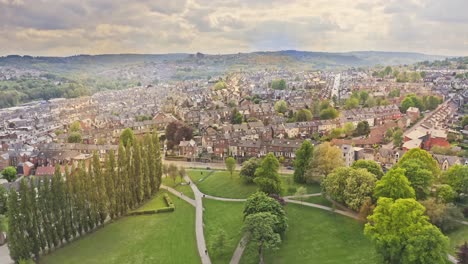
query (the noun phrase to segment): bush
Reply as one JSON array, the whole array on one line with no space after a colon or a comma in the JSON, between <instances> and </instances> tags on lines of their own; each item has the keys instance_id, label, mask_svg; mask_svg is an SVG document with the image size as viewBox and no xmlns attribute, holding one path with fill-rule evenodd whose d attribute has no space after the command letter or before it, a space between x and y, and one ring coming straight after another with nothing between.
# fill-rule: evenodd
<instances>
[{"instance_id":1,"label":"bush","mask_svg":"<svg viewBox=\"0 0 468 264\"><path fill-rule=\"evenodd\" d=\"M156 213L163 213L168 212L172 212L176 209L173 207L163 207L165 208L160 208L156 210Z\"/></svg>"},{"instance_id":2,"label":"bush","mask_svg":"<svg viewBox=\"0 0 468 264\"><path fill-rule=\"evenodd\" d=\"M175 207L175 206L171 199L167 193L164 194L164 199L168 207L176 208Z\"/></svg>"}]
</instances>

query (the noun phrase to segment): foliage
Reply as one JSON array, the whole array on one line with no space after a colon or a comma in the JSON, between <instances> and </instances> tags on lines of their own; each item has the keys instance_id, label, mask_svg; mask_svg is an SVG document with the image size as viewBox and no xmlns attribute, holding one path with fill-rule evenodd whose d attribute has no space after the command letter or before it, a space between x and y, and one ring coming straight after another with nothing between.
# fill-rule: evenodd
<instances>
[{"instance_id":1,"label":"foliage","mask_svg":"<svg viewBox=\"0 0 468 264\"><path fill-rule=\"evenodd\" d=\"M427 165L420 160L416 159L406 159L399 162L398 165L399 168L403 168L405 171L405 175L410 182L411 187L415 190L417 200L421 200L426 198L430 194L432 183L434 179L432 172L430 170L426 169Z\"/></svg>"},{"instance_id":2,"label":"foliage","mask_svg":"<svg viewBox=\"0 0 468 264\"><path fill-rule=\"evenodd\" d=\"M237 163L235 159L233 157L229 157L227 159L226 157L225 163L226 169L230 174L232 178L233 171L235 170L236 164Z\"/></svg>"},{"instance_id":3,"label":"foliage","mask_svg":"<svg viewBox=\"0 0 468 264\"><path fill-rule=\"evenodd\" d=\"M417 160L421 161L421 164L425 164L426 168L432 172L433 176L434 177L438 177L440 173L440 169L438 163L432 156L430 153L424 150L419 148L415 148L410 150L403 155L400 159L398 163L399 165L403 163L407 160Z\"/></svg>"},{"instance_id":4,"label":"foliage","mask_svg":"<svg viewBox=\"0 0 468 264\"><path fill-rule=\"evenodd\" d=\"M355 132L355 133L357 136L361 136L365 135L366 136L370 134L370 127L367 121L360 121L357 126Z\"/></svg>"},{"instance_id":5,"label":"foliage","mask_svg":"<svg viewBox=\"0 0 468 264\"><path fill-rule=\"evenodd\" d=\"M70 126L70 132L81 132L81 130L82 130L80 121L74 121Z\"/></svg>"},{"instance_id":6,"label":"foliage","mask_svg":"<svg viewBox=\"0 0 468 264\"><path fill-rule=\"evenodd\" d=\"M1 185L0 188L0 215L5 215L7 211L8 207L8 192L5 187Z\"/></svg>"},{"instance_id":7,"label":"foliage","mask_svg":"<svg viewBox=\"0 0 468 264\"><path fill-rule=\"evenodd\" d=\"M464 115L460 124L461 124L462 127L464 127L468 125L468 115Z\"/></svg>"},{"instance_id":8,"label":"foliage","mask_svg":"<svg viewBox=\"0 0 468 264\"><path fill-rule=\"evenodd\" d=\"M286 81L283 79L276 79L278 80L273 80L271 83L271 88L275 90L285 90L287 88Z\"/></svg>"},{"instance_id":9,"label":"foliage","mask_svg":"<svg viewBox=\"0 0 468 264\"><path fill-rule=\"evenodd\" d=\"M220 90L226 89L227 87L226 83L223 81L219 81L214 85L214 89L215 91Z\"/></svg>"},{"instance_id":10,"label":"foliage","mask_svg":"<svg viewBox=\"0 0 468 264\"><path fill-rule=\"evenodd\" d=\"M393 136L393 142L394 146L399 147L402 145L403 141L403 132L400 130L398 130L394 132L392 138Z\"/></svg>"},{"instance_id":11,"label":"foliage","mask_svg":"<svg viewBox=\"0 0 468 264\"><path fill-rule=\"evenodd\" d=\"M459 199L464 197L461 197L461 194L465 194L464 198L467 199L467 198L466 194L468 194L468 166L464 165L455 165L451 167L448 170L442 174L442 181L443 182L451 186L454 192L455 191L456 192Z\"/></svg>"},{"instance_id":12,"label":"foliage","mask_svg":"<svg viewBox=\"0 0 468 264\"><path fill-rule=\"evenodd\" d=\"M228 242L227 234L226 233L223 229L219 228L218 228L211 238L211 243L210 247L213 249L214 249L213 255L220 255L224 253L226 246L226 245Z\"/></svg>"},{"instance_id":13,"label":"foliage","mask_svg":"<svg viewBox=\"0 0 468 264\"><path fill-rule=\"evenodd\" d=\"M241 124L243 120L243 116L242 115L237 109L238 108L234 108L231 113L231 123L234 124Z\"/></svg>"},{"instance_id":14,"label":"foliage","mask_svg":"<svg viewBox=\"0 0 468 264\"><path fill-rule=\"evenodd\" d=\"M296 150L295 157L294 162L293 160L294 168L294 181L298 183L305 183L306 181L305 177L305 173L307 170L313 155L314 150L314 146L312 144L309 140L305 140L302 144L300 148Z\"/></svg>"},{"instance_id":15,"label":"foliage","mask_svg":"<svg viewBox=\"0 0 468 264\"><path fill-rule=\"evenodd\" d=\"M307 109L299 109L295 115L295 118L296 122L303 122L312 120L313 117L311 111Z\"/></svg>"},{"instance_id":16,"label":"foliage","mask_svg":"<svg viewBox=\"0 0 468 264\"><path fill-rule=\"evenodd\" d=\"M451 186L446 184L442 184L442 185L437 186L436 197L438 200L444 203L448 203L453 202L457 194L452 188Z\"/></svg>"},{"instance_id":17,"label":"foliage","mask_svg":"<svg viewBox=\"0 0 468 264\"><path fill-rule=\"evenodd\" d=\"M192 139L193 137L193 130L192 128L177 121L176 121L169 123L167 127L165 132L167 141L167 145L168 149L173 149L173 147L179 144L182 140L188 141Z\"/></svg>"},{"instance_id":18,"label":"foliage","mask_svg":"<svg viewBox=\"0 0 468 264\"><path fill-rule=\"evenodd\" d=\"M357 169L349 167L342 167L335 170L322 180L322 186L323 192L332 199L340 203L344 203L348 207L356 211L360 210L365 201L371 197L377 180L376 176L364 169Z\"/></svg>"},{"instance_id":19,"label":"foliage","mask_svg":"<svg viewBox=\"0 0 468 264\"><path fill-rule=\"evenodd\" d=\"M273 153L269 153L263 159L259 168L255 172L255 177L254 181L259 188L259 190L264 192L268 194L282 194L282 182L278 173L279 167L279 163Z\"/></svg>"},{"instance_id":20,"label":"foliage","mask_svg":"<svg viewBox=\"0 0 468 264\"><path fill-rule=\"evenodd\" d=\"M262 212L260 213L252 214L247 216L244 221L243 231L249 234L250 240L256 244L258 249L260 261L259 263L264 264L263 255L264 249L277 249L281 241L280 235L274 231L274 224L276 221L276 216L268 212Z\"/></svg>"},{"instance_id":21,"label":"foliage","mask_svg":"<svg viewBox=\"0 0 468 264\"><path fill-rule=\"evenodd\" d=\"M426 209L425 213L429 218L431 223L435 225L441 229L445 233L457 229L461 224L456 220L462 218L463 216L461 212L457 207L452 204L448 204L442 203L433 198L428 199L420 202Z\"/></svg>"},{"instance_id":22,"label":"foliage","mask_svg":"<svg viewBox=\"0 0 468 264\"><path fill-rule=\"evenodd\" d=\"M17 171L15 167L11 166L7 166L1 171L1 175L2 173L4 179L5 179L9 182L11 182L15 180L17 176Z\"/></svg>"},{"instance_id":23,"label":"foliage","mask_svg":"<svg viewBox=\"0 0 468 264\"><path fill-rule=\"evenodd\" d=\"M246 183L252 183L255 177L255 171L256 171L258 167L260 167L261 160L260 160L256 158L251 158L248 160L243 162L242 167L239 174Z\"/></svg>"},{"instance_id":24,"label":"foliage","mask_svg":"<svg viewBox=\"0 0 468 264\"><path fill-rule=\"evenodd\" d=\"M338 111L335 109L331 107L320 111L320 119L324 120L333 119L337 118L338 116Z\"/></svg>"},{"instance_id":25,"label":"foliage","mask_svg":"<svg viewBox=\"0 0 468 264\"><path fill-rule=\"evenodd\" d=\"M399 199L395 201L390 198L380 198L372 215L368 217L369 222L365 226L364 233L372 240L378 252L382 257L385 263L446 263L447 259L448 243L448 239L441 233L439 229L428 222L428 217L424 215L424 207L413 199Z\"/></svg>"},{"instance_id":26,"label":"foliage","mask_svg":"<svg viewBox=\"0 0 468 264\"><path fill-rule=\"evenodd\" d=\"M351 97L345 101L345 109L349 110L352 109L359 107L359 99L357 98Z\"/></svg>"},{"instance_id":27,"label":"foliage","mask_svg":"<svg viewBox=\"0 0 468 264\"><path fill-rule=\"evenodd\" d=\"M130 145L134 145L133 144L135 140L135 137L132 129L131 128L127 128L122 131L120 136L120 140L123 144L124 148L125 147L130 144Z\"/></svg>"},{"instance_id":28,"label":"foliage","mask_svg":"<svg viewBox=\"0 0 468 264\"><path fill-rule=\"evenodd\" d=\"M377 199L381 197L391 198L397 200L395 199L410 198L414 198L416 197L414 189L410 186L410 182L405 176L405 170L400 168L393 168L387 172L378 182L377 180L376 186L374 192L374 197Z\"/></svg>"},{"instance_id":29,"label":"foliage","mask_svg":"<svg viewBox=\"0 0 468 264\"><path fill-rule=\"evenodd\" d=\"M78 132L73 132L69 134L67 141L69 143L81 143L82 141L82 137L80 133Z\"/></svg>"},{"instance_id":30,"label":"foliage","mask_svg":"<svg viewBox=\"0 0 468 264\"><path fill-rule=\"evenodd\" d=\"M282 205L278 201L273 198L268 196L263 192L257 192L248 197L243 210L244 219L251 215L263 212L271 213L276 217L275 219L273 228L274 232L281 234L285 232L288 227L286 214Z\"/></svg>"},{"instance_id":31,"label":"foliage","mask_svg":"<svg viewBox=\"0 0 468 264\"><path fill-rule=\"evenodd\" d=\"M344 166L344 161L342 158L342 153L340 149L335 146L331 145L329 142L325 142L314 148L313 156L312 157L308 169L305 174L306 181L309 182L315 181L319 181L334 170L336 168Z\"/></svg>"},{"instance_id":32,"label":"foliage","mask_svg":"<svg viewBox=\"0 0 468 264\"><path fill-rule=\"evenodd\" d=\"M376 176L377 179L381 179L384 174L381 166L376 162L372 160L365 160L361 159L356 161L352 164L352 167L356 169L358 168L362 168L367 170L369 172Z\"/></svg>"},{"instance_id":33,"label":"foliage","mask_svg":"<svg viewBox=\"0 0 468 264\"><path fill-rule=\"evenodd\" d=\"M287 112L288 108L287 104L284 100L280 100L276 102L274 106L276 112L281 113L283 114Z\"/></svg>"}]
</instances>

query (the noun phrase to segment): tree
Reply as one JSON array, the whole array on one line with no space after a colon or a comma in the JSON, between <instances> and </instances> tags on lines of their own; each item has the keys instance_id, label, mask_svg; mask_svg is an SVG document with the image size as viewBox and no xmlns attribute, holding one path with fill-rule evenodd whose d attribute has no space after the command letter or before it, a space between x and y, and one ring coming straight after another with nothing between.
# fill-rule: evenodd
<instances>
[{"instance_id":1,"label":"tree","mask_svg":"<svg viewBox=\"0 0 468 264\"><path fill-rule=\"evenodd\" d=\"M457 195L458 194L454 191L453 190L451 186L446 184L442 184L437 187L436 195L436 199L441 202L444 203L449 203L453 202L453 201Z\"/></svg>"},{"instance_id":2,"label":"tree","mask_svg":"<svg viewBox=\"0 0 468 264\"><path fill-rule=\"evenodd\" d=\"M353 123L352 122L348 122L344 124L343 128L343 132L348 136L352 134L352 133L355 129L355 127Z\"/></svg>"},{"instance_id":3,"label":"tree","mask_svg":"<svg viewBox=\"0 0 468 264\"><path fill-rule=\"evenodd\" d=\"M344 161L342 158L342 154L341 150L337 147L332 145L328 142L325 142L314 148L313 156L312 157L308 169L305 174L306 182L319 181L325 177L335 169L335 168L344 166Z\"/></svg>"},{"instance_id":4,"label":"tree","mask_svg":"<svg viewBox=\"0 0 468 264\"><path fill-rule=\"evenodd\" d=\"M407 160L418 160L422 163L420 164L425 164L425 167L432 172L433 176L434 177L438 177L440 173L440 169L438 163L432 156L430 153L422 149L418 148L414 148L405 153L400 159L398 163L399 165L403 163Z\"/></svg>"},{"instance_id":5,"label":"tree","mask_svg":"<svg viewBox=\"0 0 468 264\"><path fill-rule=\"evenodd\" d=\"M358 160L353 163L352 167L356 169L359 168L365 169L377 177L377 179L381 179L384 174L381 166L376 162L372 160L364 160L360 159L362 160Z\"/></svg>"},{"instance_id":6,"label":"tree","mask_svg":"<svg viewBox=\"0 0 468 264\"><path fill-rule=\"evenodd\" d=\"M426 209L425 213L429 218L431 223L435 225L441 229L445 233L449 232L458 228L461 224L456 219L462 219L463 215L459 209L455 205L451 204L440 203L437 199L433 198L428 199L420 202Z\"/></svg>"},{"instance_id":7,"label":"tree","mask_svg":"<svg viewBox=\"0 0 468 264\"><path fill-rule=\"evenodd\" d=\"M222 81L219 81L215 84L214 89L214 90L218 91L216 90L222 90L227 88L227 86L225 82L221 80Z\"/></svg>"},{"instance_id":8,"label":"tree","mask_svg":"<svg viewBox=\"0 0 468 264\"><path fill-rule=\"evenodd\" d=\"M81 132L81 130L82 130L80 121L74 121L70 126L70 132Z\"/></svg>"},{"instance_id":9,"label":"tree","mask_svg":"<svg viewBox=\"0 0 468 264\"><path fill-rule=\"evenodd\" d=\"M464 264L468 263L468 242L464 241L466 242L458 248L457 254L458 264Z\"/></svg>"},{"instance_id":10,"label":"tree","mask_svg":"<svg viewBox=\"0 0 468 264\"><path fill-rule=\"evenodd\" d=\"M377 180L376 176L364 169L356 169L348 167L340 167L335 170L326 177L323 180L321 185L324 193L332 199L340 203L343 203L353 210L357 211L361 208L365 201L371 197Z\"/></svg>"},{"instance_id":11,"label":"tree","mask_svg":"<svg viewBox=\"0 0 468 264\"><path fill-rule=\"evenodd\" d=\"M426 164L422 163L422 161L417 159L406 159L402 162L399 162L398 165L399 168L403 168L405 171L405 175L410 182L411 187L415 190L417 200L422 200L426 198L430 193L433 180L432 172L426 168Z\"/></svg>"},{"instance_id":12,"label":"tree","mask_svg":"<svg viewBox=\"0 0 468 264\"><path fill-rule=\"evenodd\" d=\"M281 234L285 232L288 227L286 214L282 205L278 201L271 197L267 196L267 194L263 192L257 192L251 195L250 195L246 202L244 206L243 215L244 215L244 219L248 216L254 214L262 212L267 212L272 214L276 216L274 224L274 232Z\"/></svg>"},{"instance_id":13,"label":"tree","mask_svg":"<svg viewBox=\"0 0 468 264\"><path fill-rule=\"evenodd\" d=\"M258 167L260 167L261 160L260 160L256 158L251 158L248 160L243 162L242 167L239 174L240 174L240 177L247 183L252 183L255 177L255 171L256 171Z\"/></svg>"},{"instance_id":14,"label":"tree","mask_svg":"<svg viewBox=\"0 0 468 264\"><path fill-rule=\"evenodd\" d=\"M280 100L276 102L274 106L276 112L284 114L288 109L287 103L284 100Z\"/></svg>"},{"instance_id":15,"label":"tree","mask_svg":"<svg viewBox=\"0 0 468 264\"><path fill-rule=\"evenodd\" d=\"M283 79L278 79L280 80L273 80L271 83L271 88L277 90L285 90L287 86L286 83L287 82Z\"/></svg>"},{"instance_id":16,"label":"tree","mask_svg":"<svg viewBox=\"0 0 468 264\"><path fill-rule=\"evenodd\" d=\"M399 199L395 201L390 198L380 198L372 215L368 217L369 223L365 224L364 234L371 239L378 252L382 257L385 263L446 263L447 259L448 239L441 233L439 229L428 222L428 217L424 215L424 207L413 199Z\"/></svg>"},{"instance_id":17,"label":"tree","mask_svg":"<svg viewBox=\"0 0 468 264\"><path fill-rule=\"evenodd\" d=\"M350 97L352 98L347 99L345 102L345 109L349 110L352 109L357 108L359 105L359 100L356 98Z\"/></svg>"},{"instance_id":18,"label":"tree","mask_svg":"<svg viewBox=\"0 0 468 264\"><path fill-rule=\"evenodd\" d=\"M10 253L11 258L15 261L19 261L21 259L25 259L30 257L30 253L27 247L28 243L27 239L24 235L24 231L21 213L20 205L20 201L17 192L15 188L11 188L10 191L8 203L8 232L7 236L9 240L8 246Z\"/></svg>"},{"instance_id":19,"label":"tree","mask_svg":"<svg viewBox=\"0 0 468 264\"><path fill-rule=\"evenodd\" d=\"M231 113L231 123L234 124L241 124L243 120L243 116L242 115L237 109L238 108L234 108Z\"/></svg>"},{"instance_id":20,"label":"tree","mask_svg":"<svg viewBox=\"0 0 468 264\"><path fill-rule=\"evenodd\" d=\"M273 153L268 153L266 157L262 161L260 166L255 172L255 177L254 182L259 186L259 190L269 194L281 194L282 190L282 183L278 172L279 168L279 163Z\"/></svg>"},{"instance_id":21,"label":"tree","mask_svg":"<svg viewBox=\"0 0 468 264\"><path fill-rule=\"evenodd\" d=\"M468 199L468 197L466 194L468 194L468 166L464 165L455 165L451 167L445 172L444 173L442 177L442 182L447 184L451 186L453 190L457 193L458 199ZM465 196L460 195L465 194Z\"/></svg>"},{"instance_id":22,"label":"tree","mask_svg":"<svg viewBox=\"0 0 468 264\"><path fill-rule=\"evenodd\" d=\"M8 205L8 193L4 186L0 186L0 215L5 215L7 211Z\"/></svg>"},{"instance_id":23,"label":"tree","mask_svg":"<svg viewBox=\"0 0 468 264\"><path fill-rule=\"evenodd\" d=\"M468 115L464 115L464 117L462 119L461 123L460 123L462 127L464 127L468 125Z\"/></svg>"},{"instance_id":24,"label":"tree","mask_svg":"<svg viewBox=\"0 0 468 264\"><path fill-rule=\"evenodd\" d=\"M235 169L237 161L236 163L236 160L232 157L228 157L227 159L226 157L225 163L226 169L230 174L230 175L232 179L232 175Z\"/></svg>"},{"instance_id":25,"label":"tree","mask_svg":"<svg viewBox=\"0 0 468 264\"><path fill-rule=\"evenodd\" d=\"M280 235L274 231L273 227L276 220L276 218L273 214L266 212L262 212L247 216L244 221L243 231L249 235L250 241L256 244L259 256L259 263L262 264L264 263L264 258L263 253L264 249L275 249L280 245L281 241Z\"/></svg>"},{"instance_id":26,"label":"tree","mask_svg":"<svg viewBox=\"0 0 468 264\"><path fill-rule=\"evenodd\" d=\"M401 130L397 130L397 131L393 133L393 143L395 147L400 147L403 142L403 132Z\"/></svg>"},{"instance_id":27,"label":"tree","mask_svg":"<svg viewBox=\"0 0 468 264\"><path fill-rule=\"evenodd\" d=\"M123 130L120 136L120 141L122 141L125 148L129 143L130 143L132 146L135 140L135 137L132 129L128 128L127 128Z\"/></svg>"},{"instance_id":28,"label":"tree","mask_svg":"<svg viewBox=\"0 0 468 264\"><path fill-rule=\"evenodd\" d=\"M296 122L301 122L308 121L312 120L312 113L307 109L300 109L296 114Z\"/></svg>"},{"instance_id":29,"label":"tree","mask_svg":"<svg viewBox=\"0 0 468 264\"><path fill-rule=\"evenodd\" d=\"M381 197L385 197L395 199L410 198L414 198L416 197L414 189L410 185L409 181L405 175L405 170L400 168L393 168L387 172L377 183L374 192L374 197L377 199Z\"/></svg>"},{"instance_id":30,"label":"tree","mask_svg":"<svg viewBox=\"0 0 468 264\"><path fill-rule=\"evenodd\" d=\"M312 144L309 140L305 140L295 154L295 158L293 162L294 168L294 175L293 177L295 182L300 183L305 183L306 181L305 177L305 173L307 170L313 155L314 150L314 146Z\"/></svg>"},{"instance_id":31,"label":"tree","mask_svg":"<svg viewBox=\"0 0 468 264\"><path fill-rule=\"evenodd\" d=\"M173 180L175 184L178 174L178 170L177 166L172 163L170 165L169 163L168 170L168 174Z\"/></svg>"},{"instance_id":32,"label":"tree","mask_svg":"<svg viewBox=\"0 0 468 264\"><path fill-rule=\"evenodd\" d=\"M6 167L1 171L1 175L2 173L4 179L5 179L9 182L11 182L15 180L17 176L17 172L16 168L12 166L7 166L9 167Z\"/></svg>"},{"instance_id":33,"label":"tree","mask_svg":"<svg viewBox=\"0 0 468 264\"><path fill-rule=\"evenodd\" d=\"M72 132L68 137L67 141L69 142L67 143L81 143L82 141L82 137L80 133L78 132Z\"/></svg>"},{"instance_id":34,"label":"tree","mask_svg":"<svg viewBox=\"0 0 468 264\"><path fill-rule=\"evenodd\" d=\"M320 111L320 119L324 120L333 119L338 117L338 111L335 109L331 107Z\"/></svg>"},{"instance_id":35,"label":"tree","mask_svg":"<svg viewBox=\"0 0 468 264\"><path fill-rule=\"evenodd\" d=\"M368 135L370 134L370 127L367 121L360 121L357 126L356 130L355 131L356 135L362 136L363 135L367 136Z\"/></svg>"}]
</instances>

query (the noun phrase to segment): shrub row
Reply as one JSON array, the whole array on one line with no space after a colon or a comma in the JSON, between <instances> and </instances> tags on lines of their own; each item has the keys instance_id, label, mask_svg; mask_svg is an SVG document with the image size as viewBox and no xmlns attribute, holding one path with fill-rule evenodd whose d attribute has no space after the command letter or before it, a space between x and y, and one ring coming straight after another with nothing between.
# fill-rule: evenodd
<instances>
[{"instance_id":1,"label":"shrub row","mask_svg":"<svg viewBox=\"0 0 468 264\"><path fill-rule=\"evenodd\" d=\"M159 213L172 212L175 210L175 206L171 199L167 193L164 193L163 197L165 202L166 202L167 207L165 207L153 210L147 210L131 212L128 215L132 216L137 215L146 215L155 214Z\"/></svg>"},{"instance_id":2,"label":"shrub row","mask_svg":"<svg viewBox=\"0 0 468 264\"><path fill-rule=\"evenodd\" d=\"M164 199L168 207L176 209L175 208L175 206L171 199L167 193L164 193Z\"/></svg>"}]
</instances>

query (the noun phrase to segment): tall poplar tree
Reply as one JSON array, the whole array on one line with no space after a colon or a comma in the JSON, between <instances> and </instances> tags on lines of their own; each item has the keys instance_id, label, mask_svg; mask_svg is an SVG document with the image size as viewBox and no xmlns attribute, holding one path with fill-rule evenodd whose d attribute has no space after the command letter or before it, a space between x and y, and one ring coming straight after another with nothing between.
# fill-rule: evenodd
<instances>
[{"instance_id":1,"label":"tall poplar tree","mask_svg":"<svg viewBox=\"0 0 468 264\"><path fill-rule=\"evenodd\" d=\"M95 198L96 205L98 213L99 224L103 225L108 215L107 210L107 203L108 201L106 191L104 176L101 167L99 155L95 151L93 154L93 173L95 181L95 185L94 188L96 197Z\"/></svg>"},{"instance_id":2,"label":"tall poplar tree","mask_svg":"<svg viewBox=\"0 0 468 264\"><path fill-rule=\"evenodd\" d=\"M156 170L155 179L155 185L152 192L156 193L159 189L161 183L162 173L162 169L163 167L161 158L163 157L161 155L160 144L159 136L156 130L153 135L154 154L153 158L155 163L155 172Z\"/></svg>"}]
</instances>

